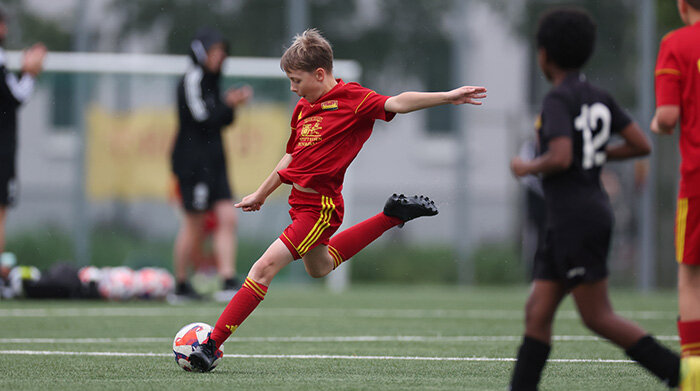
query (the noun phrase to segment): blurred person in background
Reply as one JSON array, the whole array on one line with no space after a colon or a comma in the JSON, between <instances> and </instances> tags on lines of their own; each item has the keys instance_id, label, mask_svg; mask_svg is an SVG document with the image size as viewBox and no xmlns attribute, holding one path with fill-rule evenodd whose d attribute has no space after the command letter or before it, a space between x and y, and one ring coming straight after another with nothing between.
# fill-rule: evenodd
<instances>
[{"instance_id":1,"label":"blurred person in background","mask_svg":"<svg viewBox=\"0 0 700 391\"><path fill-rule=\"evenodd\" d=\"M651 130L658 134L672 134L676 126L680 121L681 176L678 195L675 232L676 240L676 259L678 263L678 292L679 310L678 329L682 353L682 376L681 389L686 390L700 390L700 94L700 0L677 0L678 11L685 26L666 35L660 45L655 72L656 112L651 124Z\"/></svg>"},{"instance_id":2,"label":"blurred person in background","mask_svg":"<svg viewBox=\"0 0 700 391\"><path fill-rule=\"evenodd\" d=\"M7 58L2 46L7 35L8 31L7 15L0 9L0 254L4 252L5 238L5 222L7 209L15 204L18 190L18 185L16 177L16 165L18 108L28 100L34 89L35 80L42 70L43 63L47 50L43 44L37 43L24 51L21 69L19 74L11 73L7 67Z\"/></svg>"},{"instance_id":3,"label":"blurred person in background","mask_svg":"<svg viewBox=\"0 0 700 391\"><path fill-rule=\"evenodd\" d=\"M199 247L204 238L205 215L210 211L216 216L217 224L213 235L214 249L219 273L223 281L222 290L214 294L217 300L228 301L240 286L235 273L237 214L232 201L232 194L228 181L225 156L221 133L224 128L233 122L235 108L247 102L253 91L248 87L227 90L222 98L219 85L222 65L228 54L228 44L220 32L210 28L202 28L196 34L190 45L190 56L193 62L178 84L177 91L179 126L172 154L172 170L177 179L182 201L183 217L174 247L174 267L176 282L175 296L180 299L201 299L188 280L188 267L191 263L194 249Z\"/></svg>"}]
</instances>

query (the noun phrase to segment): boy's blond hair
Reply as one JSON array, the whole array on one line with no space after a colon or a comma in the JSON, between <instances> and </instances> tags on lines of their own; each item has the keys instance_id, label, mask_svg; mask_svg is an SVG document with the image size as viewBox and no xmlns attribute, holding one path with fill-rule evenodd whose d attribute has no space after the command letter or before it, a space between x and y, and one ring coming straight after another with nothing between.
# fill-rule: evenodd
<instances>
[{"instance_id":1,"label":"boy's blond hair","mask_svg":"<svg viewBox=\"0 0 700 391\"><path fill-rule=\"evenodd\" d=\"M312 72L321 67L329 73L332 73L333 65L333 52L330 43L321 34L317 29L313 28L305 30L301 35L296 35L292 44L285 52L280 61L281 68L286 72L294 70L299 70L307 72Z\"/></svg>"}]
</instances>

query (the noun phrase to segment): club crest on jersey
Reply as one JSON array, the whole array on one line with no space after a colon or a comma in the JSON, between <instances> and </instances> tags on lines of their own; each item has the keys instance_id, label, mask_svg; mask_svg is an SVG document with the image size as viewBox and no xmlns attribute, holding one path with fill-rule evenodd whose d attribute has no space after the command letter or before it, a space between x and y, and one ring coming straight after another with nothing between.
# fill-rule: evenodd
<instances>
[{"instance_id":1,"label":"club crest on jersey","mask_svg":"<svg viewBox=\"0 0 700 391\"><path fill-rule=\"evenodd\" d=\"M338 108L338 101L336 100L332 100L323 102L322 101L321 108L324 111L333 110L337 110Z\"/></svg>"}]
</instances>

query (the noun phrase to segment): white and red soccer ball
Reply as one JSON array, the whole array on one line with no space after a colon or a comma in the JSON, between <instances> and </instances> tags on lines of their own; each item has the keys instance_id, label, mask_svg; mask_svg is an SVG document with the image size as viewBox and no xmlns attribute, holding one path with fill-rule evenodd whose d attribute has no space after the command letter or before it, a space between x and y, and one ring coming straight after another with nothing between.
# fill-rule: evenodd
<instances>
[{"instance_id":1,"label":"white and red soccer ball","mask_svg":"<svg viewBox=\"0 0 700 391\"><path fill-rule=\"evenodd\" d=\"M134 286L135 294L138 298L145 299L165 299L167 295L174 291L175 281L172 275L167 270L160 268L146 267L135 272L135 279Z\"/></svg>"},{"instance_id":2,"label":"white and red soccer ball","mask_svg":"<svg viewBox=\"0 0 700 391\"><path fill-rule=\"evenodd\" d=\"M175 360L180 367L186 371L192 371L193 368L190 362L190 355L194 350L198 346L205 343L213 329L211 326L205 323L198 322L189 324L180 329L173 340L173 352L175 356ZM213 370L220 362L223 356L223 345L215 352L215 357L210 370Z\"/></svg>"},{"instance_id":3,"label":"white and red soccer ball","mask_svg":"<svg viewBox=\"0 0 700 391\"><path fill-rule=\"evenodd\" d=\"M78 277L82 284L87 285L91 283L99 284L102 276L102 271L98 268L94 266L85 266L80 269L78 273Z\"/></svg>"},{"instance_id":4,"label":"white and red soccer ball","mask_svg":"<svg viewBox=\"0 0 700 391\"><path fill-rule=\"evenodd\" d=\"M135 272L128 267L120 266L122 267L108 268L102 268L101 278L98 287L98 291L103 298L111 300L127 300L133 297L135 292Z\"/></svg>"}]
</instances>

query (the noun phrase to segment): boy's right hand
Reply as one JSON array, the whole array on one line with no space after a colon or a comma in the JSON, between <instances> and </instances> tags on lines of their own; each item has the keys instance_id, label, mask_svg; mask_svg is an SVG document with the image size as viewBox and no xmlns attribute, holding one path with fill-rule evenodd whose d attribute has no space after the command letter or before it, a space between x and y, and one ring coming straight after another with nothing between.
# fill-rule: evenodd
<instances>
[{"instance_id":1,"label":"boy's right hand","mask_svg":"<svg viewBox=\"0 0 700 391\"><path fill-rule=\"evenodd\" d=\"M265 201L265 197L261 195L257 192L255 192L245 197L238 203L234 204L234 207L242 209L245 212L256 211L260 210Z\"/></svg>"},{"instance_id":2,"label":"boy's right hand","mask_svg":"<svg viewBox=\"0 0 700 391\"><path fill-rule=\"evenodd\" d=\"M448 102L455 105L464 104L480 105L483 103L479 99L486 98L487 94L486 95L487 90L485 87L475 86L462 86L446 93Z\"/></svg>"},{"instance_id":3,"label":"boy's right hand","mask_svg":"<svg viewBox=\"0 0 700 391\"><path fill-rule=\"evenodd\" d=\"M41 43L36 43L29 48L25 50L23 58L22 68L22 72L26 72L35 77L41 73L43 66L43 62L47 52L47 49L45 45Z\"/></svg>"}]
</instances>

